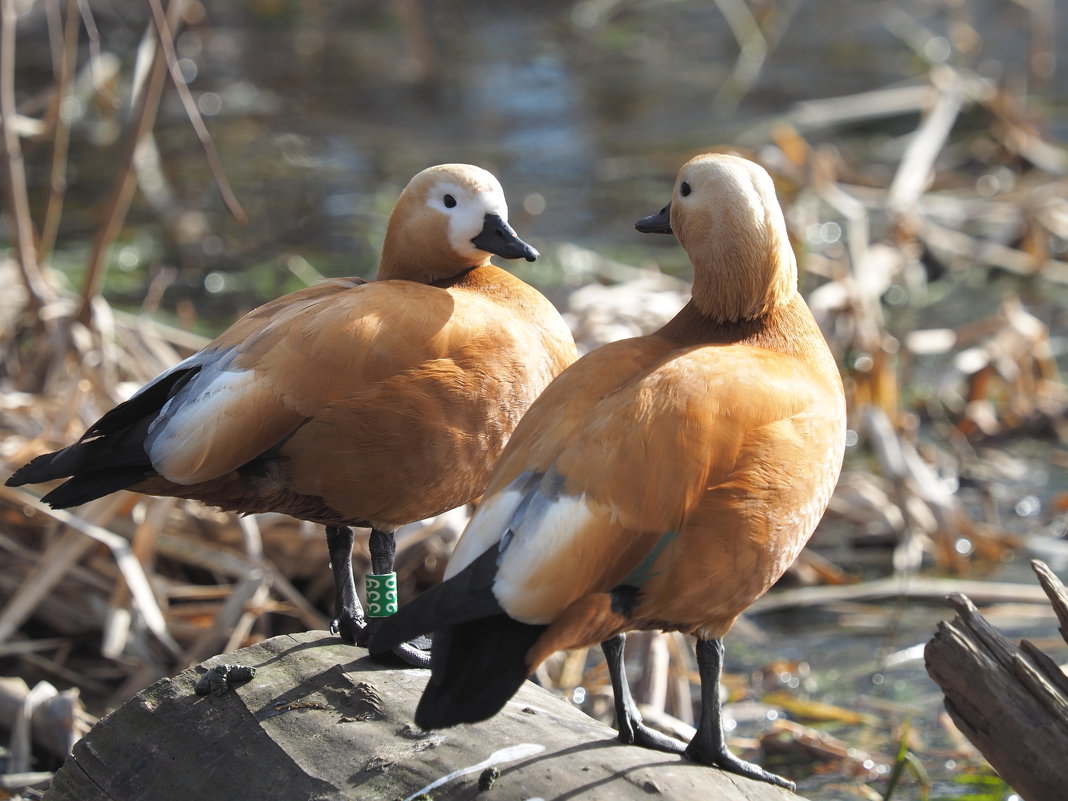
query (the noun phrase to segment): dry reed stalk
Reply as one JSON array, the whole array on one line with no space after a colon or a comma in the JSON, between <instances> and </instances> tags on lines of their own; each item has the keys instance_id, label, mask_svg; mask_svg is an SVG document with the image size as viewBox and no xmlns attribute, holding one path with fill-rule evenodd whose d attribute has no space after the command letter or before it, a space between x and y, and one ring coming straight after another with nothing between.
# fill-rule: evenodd
<instances>
[{"instance_id":1,"label":"dry reed stalk","mask_svg":"<svg viewBox=\"0 0 1068 801\"><path fill-rule=\"evenodd\" d=\"M61 219L66 188L67 161L70 141L70 116L65 113L64 104L69 98L77 51L78 35L80 28L80 15L78 9L78 0L68 0L62 38L62 46L53 46L55 84L49 114L52 120L51 124L53 143L47 196L38 252L40 260L46 261L53 250ZM46 4L47 9L57 9L50 17L60 15L54 1ZM61 21L57 19L57 28Z\"/></svg>"},{"instance_id":2,"label":"dry reed stalk","mask_svg":"<svg viewBox=\"0 0 1068 801\"><path fill-rule=\"evenodd\" d=\"M148 52L149 65L139 91L135 83L132 105L133 109L117 171L117 177L107 200L103 221L92 241L85 277L80 295L77 319L84 324L90 324L93 301L98 295L103 284L107 254L125 219L136 185L134 162L137 149L154 124L167 73L163 48L158 45L156 28L149 28L144 41L144 47ZM185 0L172 0L168 12L172 30L180 15Z\"/></svg>"},{"instance_id":3,"label":"dry reed stalk","mask_svg":"<svg viewBox=\"0 0 1068 801\"><path fill-rule=\"evenodd\" d=\"M233 192L224 172L213 140L187 87L181 72L177 55L174 48L174 25L160 4L160 0L149 0L159 43L162 47L171 78L196 135L204 150L206 158L225 205L232 215L242 224L247 223L247 216ZM181 19L181 8L173 9L177 3L172 2L173 17Z\"/></svg>"},{"instance_id":4,"label":"dry reed stalk","mask_svg":"<svg viewBox=\"0 0 1068 801\"><path fill-rule=\"evenodd\" d=\"M26 177L21 145L15 125L18 116L15 101L15 46L18 11L14 0L4 0L0 5L0 143L5 176L4 187L4 204L11 229L12 240L31 310L38 311L55 298L55 292L40 269L33 225L30 215Z\"/></svg>"}]
</instances>

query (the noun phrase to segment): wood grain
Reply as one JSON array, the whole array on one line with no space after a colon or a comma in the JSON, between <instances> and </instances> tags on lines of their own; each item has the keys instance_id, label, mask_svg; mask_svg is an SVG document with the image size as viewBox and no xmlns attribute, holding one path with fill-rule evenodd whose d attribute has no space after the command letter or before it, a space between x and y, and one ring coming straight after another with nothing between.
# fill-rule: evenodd
<instances>
[{"instance_id":1,"label":"wood grain","mask_svg":"<svg viewBox=\"0 0 1068 801\"><path fill-rule=\"evenodd\" d=\"M501 714L486 722L427 733L413 727L412 714L429 672L382 665L323 631L277 637L210 661L152 685L98 724L75 748L44 797L48 801L111 801L257 798L397 800L428 794L436 801L481 797L493 800L611 798L623 801L654 798L716 798L725 801L773 801L798 798L785 790L693 764L673 756L617 743L614 731L529 681ZM205 669L224 663L256 667L255 677L223 694L198 695L194 688Z\"/></svg>"}]
</instances>

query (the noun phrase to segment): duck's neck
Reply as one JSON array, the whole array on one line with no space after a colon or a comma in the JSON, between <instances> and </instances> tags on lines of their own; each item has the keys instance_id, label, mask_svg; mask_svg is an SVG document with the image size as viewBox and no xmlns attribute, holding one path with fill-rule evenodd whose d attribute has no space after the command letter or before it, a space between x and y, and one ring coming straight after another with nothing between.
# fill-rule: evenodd
<instances>
[{"instance_id":1,"label":"duck's neck","mask_svg":"<svg viewBox=\"0 0 1068 801\"><path fill-rule=\"evenodd\" d=\"M469 261L458 258L439 258L432 262L416 258L405 258L403 253L390 251L384 248L375 280L406 280L429 284L447 284L461 279L463 275L472 270L482 267L490 266L488 259L483 264L473 264Z\"/></svg>"},{"instance_id":2,"label":"duck's neck","mask_svg":"<svg viewBox=\"0 0 1068 801\"><path fill-rule=\"evenodd\" d=\"M656 333L680 346L708 344L744 344L784 353L803 355L812 350L814 344L824 341L817 325L802 297L796 291L786 301L775 304L767 313L753 318L720 322L707 316L692 298L676 316ZM813 334L820 336L813 340Z\"/></svg>"},{"instance_id":3,"label":"duck's neck","mask_svg":"<svg viewBox=\"0 0 1068 801\"><path fill-rule=\"evenodd\" d=\"M441 222L425 212L400 214L395 209L389 221L377 273L376 280L406 280L429 284L453 279L475 267L490 265L490 254L481 254L481 260L461 255L443 244L447 241L447 233Z\"/></svg>"},{"instance_id":4,"label":"duck's neck","mask_svg":"<svg viewBox=\"0 0 1068 801\"><path fill-rule=\"evenodd\" d=\"M694 304L705 317L726 324L741 320L753 320L769 316L779 307L787 305L796 294L797 278L796 259L789 240L781 211L773 201L749 202L725 207L720 214L680 218L677 238L686 250L694 267L692 296Z\"/></svg>"}]
</instances>

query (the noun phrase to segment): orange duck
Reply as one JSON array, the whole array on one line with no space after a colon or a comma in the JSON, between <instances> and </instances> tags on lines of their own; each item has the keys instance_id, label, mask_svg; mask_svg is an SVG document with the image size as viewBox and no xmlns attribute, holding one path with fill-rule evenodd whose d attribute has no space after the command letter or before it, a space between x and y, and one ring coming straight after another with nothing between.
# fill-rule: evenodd
<instances>
[{"instance_id":1,"label":"orange duck","mask_svg":"<svg viewBox=\"0 0 1068 801\"><path fill-rule=\"evenodd\" d=\"M335 585L337 618L332 628L350 643L365 643L371 634L351 576L352 525L370 526L371 578L387 596L393 566L395 529L471 501L483 492L494 464L520 417L553 377L577 357L574 341L558 312L539 292L490 262L490 254L533 261L539 255L508 226L504 192L493 174L471 165L446 164L423 170L404 188L391 215L376 280L336 279L284 296L253 310L202 350L161 375L92 425L77 443L29 462L6 481L9 487L70 477L43 498L56 508L77 505L121 489L195 499L240 513L279 512L325 525ZM426 654L404 643L397 652L412 663L426 664ZM384 604L370 615L393 611Z\"/></svg>"},{"instance_id":2,"label":"orange duck","mask_svg":"<svg viewBox=\"0 0 1068 801\"><path fill-rule=\"evenodd\" d=\"M483 501L459 542L442 584L428 591L383 624L370 643L373 653L420 633L434 632L432 675L416 711L416 724L429 729L484 719L499 711L536 666L554 651L602 643L613 682L620 738L764 781L792 787L791 783L731 754L725 744L719 696L723 638L739 615L774 584L802 549L825 510L838 477L844 452L846 412L841 378L825 340L797 289L796 264L772 181L760 166L732 155L702 155L682 166L669 207L635 224L640 232L674 233L694 264L693 297L674 319L652 335L619 341L589 353L555 379L521 420L494 473ZM702 692L700 723L689 745L661 735L644 726L627 687L623 666L624 632L647 629L675 630L695 635Z\"/></svg>"}]
</instances>

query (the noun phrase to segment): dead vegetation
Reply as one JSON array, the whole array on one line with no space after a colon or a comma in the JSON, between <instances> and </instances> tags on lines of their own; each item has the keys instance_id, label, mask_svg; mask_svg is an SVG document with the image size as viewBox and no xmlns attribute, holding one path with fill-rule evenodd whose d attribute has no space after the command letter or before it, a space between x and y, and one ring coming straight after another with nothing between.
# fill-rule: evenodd
<instances>
[{"instance_id":1,"label":"dead vegetation","mask_svg":"<svg viewBox=\"0 0 1068 801\"><path fill-rule=\"evenodd\" d=\"M740 139L776 177L797 246L808 299L839 360L848 390L852 436L847 465L824 524L784 585L759 604L753 614L809 605L871 615L889 629L909 598L938 599L960 590L982 604L1043 604L1032 586L976 582L1028 544L1001 516L997 486L1021 468L1007 447L1027 437L1049 442L1053 469L1067 467L1065 412L1068 395L1056 361L1062 347L1048 330L1068 295L1068 150L1049 138L1025 91L987 79L965 66L979 58L982 37L955 3L949 43L963 56L952 65L932 62L925 79L862 95L802 103ZM36 794L61 756L93 720L80 696L97 716L152 682L211 656L273 635L327 626L331 589L325 545L317 528L278 515L237 518L189 502L120 493L69 512L51 511L26 491L0 488L0 669L0 725L11 733L1 792ZM100 296L102 270L138 183L137 151L151 138L155 109L174 77L173 37L186 3L154 1L142 77L121 100L99 85L98 96L132 110L124 134L126 144L80 292L61 291L47 266L63 198L61 179L53 181L42 219L31 214L20 140L48 141L52 176L63 176L68 133L59 107L74 85L77 28L90 23L73 0L56 13L55 80L28 117L20 114L13 68L18 3L3 0L0 106L10 250L0 265L0 433L0 472L76 439L91 422L136 387L204 344L198 337L142 316L118 312ZM795 687L755 676L731 678L732 698L778 710L780 719L756 746L812 768L857 777L850 792L865 798L864 781L887 776L877 767L903 763L894 731L868 714L817 704ZM686 285L652 268L617 263L567 242L546 255L585 288L570 294L568 316L584 348L654 328L682 305ZM633 636L629 653L644 714L655 726L689 736L697 688L689 645L678 634ZM436 582L468 514L462 509L399 533L397 569L404 593ZM600 656L582 651L555 655L537 676L602 718L610 715L610 689ZM831 144L840 130L890 119L912 123L915 129L858 160L854 151ZM1063 558L1065 496L1056 494L1037 534L1043 548ZM827 721L879 731L856 746L819 729ZM222 192L229 193L205 129L187 103ZM998 283L998 307L983 309L966 290ZM763 676L804 676L804 664L762 665ZM1036 35L1032 80L1040 81L1046 41ZM733 90L740 93L754 78L752 64L739 65ZM1053 4L1034 5L1034 30L1042 31ZM954 324L942 323L938 302L955 303ZM895 17L886 24L924 39L908 21ZM960 738L958 758L978 761ZM734 638L751 636L744 623Z\"/></svg>"}]
</instances>

